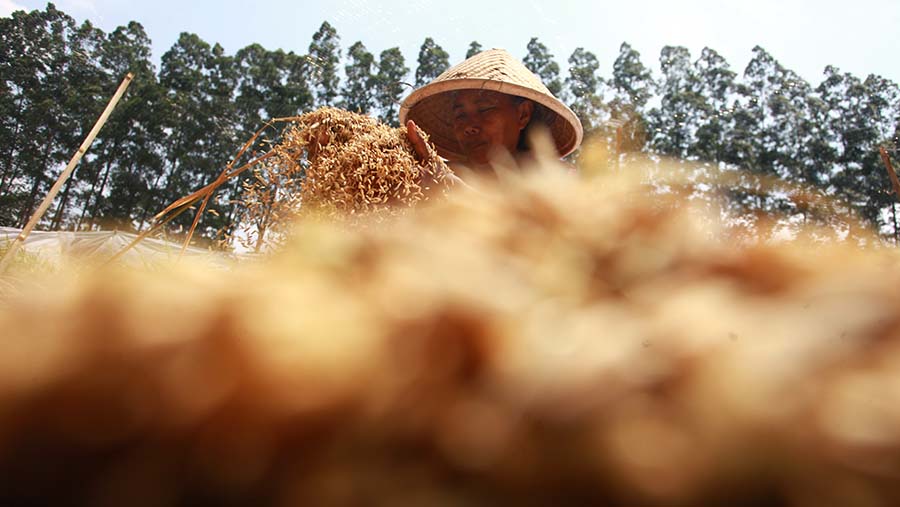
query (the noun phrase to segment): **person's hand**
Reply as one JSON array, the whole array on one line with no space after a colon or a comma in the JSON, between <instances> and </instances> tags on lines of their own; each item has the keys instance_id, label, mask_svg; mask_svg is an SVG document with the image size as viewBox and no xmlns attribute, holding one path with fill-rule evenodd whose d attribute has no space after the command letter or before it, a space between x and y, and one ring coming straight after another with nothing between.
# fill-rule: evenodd
<instances>
[{"instance_id":1,"label":"person's hand","mask_svg":"<svg viewBox=\"0 0 900 507\"><path fill-rule=\"evenodd\" d=\"M428 151L424 140L420 134L418 128L412 120L408 120L406 124L407 130L407 136L414 149L419 160L423 161L428 159Z\"/></svg>"},{"instance_id":2,"label":"person's hand","mask_svg":"<svg viewBox=\"0 0 900 507\"><path fill-rule=\"evenodd\" d=\"M406 124L407 130L407 136L415 151L416 155L421 163L429 159L429 153L425 141L422 137L418 128L412 120L408 120ZM462 180L451 171L448 170L445 175L446 180L452 185L458 185L469 188ZM426 171L424 174L424 182L426 187L433 185L433 175Z\"/></svg>"}]
</instances>

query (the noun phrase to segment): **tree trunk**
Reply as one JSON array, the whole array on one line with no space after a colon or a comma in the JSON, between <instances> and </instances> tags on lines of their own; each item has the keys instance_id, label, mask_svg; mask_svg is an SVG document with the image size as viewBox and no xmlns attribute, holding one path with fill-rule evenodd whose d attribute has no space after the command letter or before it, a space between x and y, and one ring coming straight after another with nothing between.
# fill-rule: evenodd
<instances>
[{"instance_id":1,"label":"tree trunk","mask_svg":"<svg viewBox=\"0 0 900 507\"><path fill-rule=\"evenodd\" d=\"M91 217L91 222L89 230L93 228L96 211L97 203L99 199L95 197L96 193L96 186L99 179L99 170L95 175L91 184L91 188L89 193L85 200L85 204L77 224L77 228L80 230L90 208L92 210ZM105 171L109 170L110 161L107 157L106 167ZM95 201L92 206L91 201Z\"/></svg>"},{"instance_id":2,"label":"tree trunk","mask_svg":"<svg viewBox=\"0 0 900 507\"><path fill-rule=\"evenodd\" d=\"M60 228L65 208L67 205L71 184L74 178L69 178L66 182L60 198L59 204L50 225L50 230L59 230Z\"/></svg>"},{"instance_id":3,"label":"tree trunk","mask_svg":"<svg viewBox=\"0 0 900 507\"><path fill-rule=\"evenodd\" d=\"M96 221L97 213L98 215L99 202L102 197L106 187L111 169L111 160L107 160L104 170L102 181L99 189L96 194L91 212L90 222L92 228ZM115 151L118 147L118 143L115 144L114 149ZM116 151L112 152L116 154Z\"/></svg>"},{"instance_id":4,"label":"tree trunk","mask_svg":"<svg viewBox=\"0 0 900 507\"><path fill-rule=\"evenodd\" d=\"M150 192L157 191L160 181L164 174L165 174L167 182L166 183L166 188L159 193L162 200L164 203L167 195L171 180L177 168L177 163L174 156L170 160L170 171L161 171L154 181ZM153 202L149 202L144 208L140 219L139 230L141 230L149 218L150 208Z\"/></svg>"},{"instance_id":5,"label":"tree trunk","mask_svg":"<svg viewBox=\"0 0 900 507\"><path fill-rule=\"evenodd\" d=\"M121 223L118 218L116 223L127 224L127 230L132 231L140 231L143 225L143 221L135 228L138 217L135 211L138 206L147 201L147 192L129 192L127 198L123 199L122 204L122 208L127 212L126 216L120 217ZM132 163L126 168L122 170L130 177L135 173L134 164Z\"/></svg>"},{"instance_id":6,"label":"tree trunk","mask_svg":"<svg viewBox=\"0 0 900 507\"><path fill-rule=\"evenodd\" d=\"M898 230L898 223L896 207L896 203L892 203L891 206L892 214L892 218L894 233L895 244L900 244L900 230Z\"/></svg>"},{"instance_id":7,"label":"tree trunk","mask_svg":"<svg viewBox=\"0 0 900 507\"><path fill-rule=\"evenodd\" d=\"M23 206L20 211L19 219L17 225L20 228L24 227L30 218L33 210L34 204L42 179L42 175L37 175L33 182L31 190L27 202Z\"/></svg>"},{"instance_id":8,"label":"tree trunk","mask_svg":"<svg viewBox=\"0 0 900 507\"><path fill-rule=\"evenodd\" d=\"M37 196L40 189L40 185L43 180L44 173L42 172L35 175L34 181L27 201L21 210L18 227L24 227L28 222L31 217ZM43 160L41 167L46 168L50 166L50 152L52 135L49 135L45 145Z\"/></svg>"}]
</instances>

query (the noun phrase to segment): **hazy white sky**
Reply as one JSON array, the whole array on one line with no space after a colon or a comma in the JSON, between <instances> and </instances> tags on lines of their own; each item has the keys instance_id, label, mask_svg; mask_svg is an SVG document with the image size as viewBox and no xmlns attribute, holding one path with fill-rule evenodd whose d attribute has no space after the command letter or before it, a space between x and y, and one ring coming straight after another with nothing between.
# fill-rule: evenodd
<instances>
[{"instance_id":1,"label":"hazy white sky","mask_svg":"<svg viewBox=\"0 0 900 507\"><path fill-rule=\"evenodd\" d=\"M462 59L470 41L477 40L486 48L503 47L522 57L528 40L535 35L547 45L562 67L574 49L581 46L597 54L603 75L609 76L620 44L625 40L641 52L645 64L656 67L660 49L665 45L684 45L696 56L705 45L724 55L735 70L742 73L756 44L765 48L785 66L796 71L814 85L819 84L824 67L830 64L863 78L873 72L900 83L900 0L667 0L606 2L595 0L382 0L331 0L325 3L300 0L156 0L148 3L118 0L57 0L56 6L79 20L89 19L107 32L133 19L143 24L153 41L156 60L174 43L181 31L195 32L210 43L220 42L230 54L251 43L304 53L312 35L325 19L337 28L344 50L359 39L374 53L399 45L407 60L407 66L414 69L419 46L428 35L450 53L452 64ZM0 15L8 15L13 8L44 9L46 2L31 0L0 0Z\"/></svg>"}]
</instances>

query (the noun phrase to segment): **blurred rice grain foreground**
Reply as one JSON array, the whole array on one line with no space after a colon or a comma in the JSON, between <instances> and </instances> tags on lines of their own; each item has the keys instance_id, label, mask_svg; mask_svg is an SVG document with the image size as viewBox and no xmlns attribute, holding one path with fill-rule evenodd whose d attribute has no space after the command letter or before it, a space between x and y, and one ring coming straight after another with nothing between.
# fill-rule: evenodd
<instances>
[{"instance_id":1,"label":"blurred rice grain foreground","mask_svg":"<svg viewBox=\"0 0 900 507\"><path fill-rule=\"evenodd\" d=\"M580 179L546 163L544 169L451 192L448 198L372 226L353 227L320 219L301 221L287 244L272 256L225 271L187 262L153 272L108 269L88 276L62 272L53 291L25 290L5 300L0 311L0 505L398 505L891 506L900 503L900 275L895 252L828 243L762 242L730 246L707 220L674 203L647 199L634 187L610 178Z\"/></svg>"}]
</instances>

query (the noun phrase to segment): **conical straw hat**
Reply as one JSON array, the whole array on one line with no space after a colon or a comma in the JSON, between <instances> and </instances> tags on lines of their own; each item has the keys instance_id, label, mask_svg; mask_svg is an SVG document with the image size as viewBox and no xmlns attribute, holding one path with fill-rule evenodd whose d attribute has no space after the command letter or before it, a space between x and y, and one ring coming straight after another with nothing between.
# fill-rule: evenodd
<instances>
[{"instance_id":1,"label":"conical straw hat","mask_svg":"<svg viewBox=\"0 0 900 507\"><path fill-rule=\"evenodd\" d=\"M580 145L583 137L583 130L580 122L573 112L550 92L537 76L530 71L519 61L503 49L493 49L479 53L447 70L428 84L414 91L403 102L400 109L400 120L402 125L411 119L429 135L440 155L451 160L462 160L464 156L452 128L452 91L471 89L491 90L532 100L535 104L535 110L532 116L532 123L543 122L550 132L560 156L568 155Z\"/></svg>"}]
</instances>

